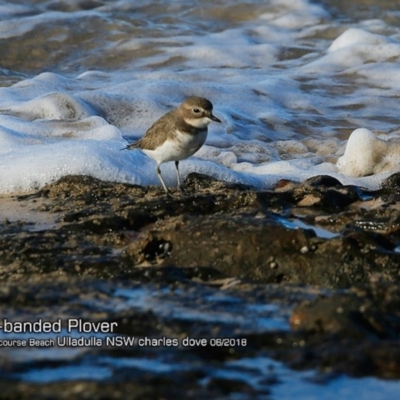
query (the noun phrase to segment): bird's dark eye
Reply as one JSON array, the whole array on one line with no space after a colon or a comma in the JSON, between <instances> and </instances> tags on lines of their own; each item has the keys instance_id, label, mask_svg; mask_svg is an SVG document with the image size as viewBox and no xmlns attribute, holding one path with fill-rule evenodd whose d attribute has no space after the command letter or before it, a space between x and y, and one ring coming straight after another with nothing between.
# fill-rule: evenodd
<instances>
[{"instance_id":1,"label":"bird's dark eye","mask_svg":"<svg viewBox=\"0 0 400 400\"><path fill-rule=\"evenodd\" d=\"M193 112L197 114L201 111L197 108L193 108Z\"/></svg>"}]
</instances>

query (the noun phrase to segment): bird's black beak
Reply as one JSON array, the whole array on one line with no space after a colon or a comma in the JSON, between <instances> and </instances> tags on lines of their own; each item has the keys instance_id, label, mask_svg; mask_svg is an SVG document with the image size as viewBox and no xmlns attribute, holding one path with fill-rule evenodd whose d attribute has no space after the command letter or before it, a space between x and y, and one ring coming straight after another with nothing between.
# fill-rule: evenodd
<instances>
[{"instance_id":1,"label":"bird's black beak","mask_svg":"<svg viewBox=\"0 0 400 400\"><path fill-rule=\"evenodd\" d=\"M210 115L210 119L213 121L220 123L221 123L221 120L216 117L211 113Z\"/></svg>"}]
</instances>

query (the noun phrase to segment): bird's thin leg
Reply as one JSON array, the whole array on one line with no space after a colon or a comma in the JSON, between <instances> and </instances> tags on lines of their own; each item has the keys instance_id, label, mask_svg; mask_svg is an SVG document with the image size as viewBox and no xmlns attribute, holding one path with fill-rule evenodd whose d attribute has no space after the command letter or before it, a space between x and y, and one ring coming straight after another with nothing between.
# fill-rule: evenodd
<instances>
[{"instance_id":1,"label":"bird's thin leg","mask_svg":"<svg viewBox=\"0 0 400 400\"><path fill-rule=\"evenodd\" d=\"M160 169L160 165L157 165L157 170L156 168L157 175L168 197L169 195L170 197L170 193L162 177Z\"/></svg>"},{"instance_id":2,"label":"bird's thin leg","mask_svg":"<svg viewBox=\"0 0 400 400\"><path fill-rule=\"evenodd\" d=\"M175 161L176 172L177 176L177 181L179 190L183 193L184 193L184 189L183 188L181 182L179 170L179 161Z\"/></svg>"}]
</instances>

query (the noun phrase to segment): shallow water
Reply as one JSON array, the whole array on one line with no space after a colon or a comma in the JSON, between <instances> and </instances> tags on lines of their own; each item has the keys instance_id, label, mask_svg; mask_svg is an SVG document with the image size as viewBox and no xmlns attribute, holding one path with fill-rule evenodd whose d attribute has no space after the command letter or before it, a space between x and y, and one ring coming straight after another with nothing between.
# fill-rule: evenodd
<instances>
[{"instance_id":1,"label":"shallow water","mask_svg":"<svg viewBox=\"0 0 400 400\"><path fill-rule=\"evenodd\" d=\"M364 127L385 139L398 136L398 86L400 48L399 15L389 1L377 6L368 2L319 2L275 0L267 1L204 1L201 5L185 2L143 1L69 2L37 1L31 4L4 2L0 8L0 40L3 55L0 73L0 194L31 190L68 174L88 174L102 179L140 184L158 184L153 162L137 150L120 152L127 142L140 137L156 118L179 104L188 95L203 95L213 102L216 114L224 124L211 124L206 145L194 156L182 163L183 176L194 170L228 181L248 183L260 188L268 188L281 178L300 180L319 174L331 174L344 182L376 189L383 178L398 167L400 158L395 154L369 177L354 178L334 165L344 151L347 138L354 129ZM176 184L173 165L165 164L162 168L168 185Z\"/></svg>"},{"instance_id":2,"label":"shallow water","mask_svg":"<svg viewBox=\"0 0 400 400\"><path fill-rule=\"evenodd\" d=\"M269 188L281 179L303 180L314 175L331 174L345 184L355 184L371 189L378 188L383 178L399 168L400 160L395 154L381 169L366 177L352 177L338 170L335 162L344 154L347 138L356 128L367 128L384 140L400 137L398 99L400 91L400 15L395 2L389 1L224 0L195 2L179 1L37 1L3 1L0 5L0 43L2 50L0 69L0 194L31 191L69 174L91 175L100 179L146 185L158 185L154 162L138 151L120 151L127 143L140 137L157 118L191 95L205 96L213 102L215 113L224 123L210 125L207 143L196 155L181 163L183 176L191 172L199 172L228 181L245 183L260 188ZM257 386L268 368L274 367L281 384L273 386L271 398L302 398L338 397L376 398L374 391L382 398L394 398L399 383L373 379L353 380L340 377L322 386L309 381L310 375L288 371L274 361L255 358L251 360L240 360L208 372L209 376L234 374ZM250 322L261 330L287 329L287 320L270 317L274 305L236 303L230 308L231 297L206 299L205 308L196 314L179 307L177 294L157 300L128 288L115 293L127 307L152 304L152 308L163 316L173 308L183 318L226 324L233 323L241 329ZM15 377L34 382L82 378L103 379L124 360L117 358L90 359L84 364L63 366L47 371L28 368ZM65 361L83 350L44 349L25 362L50 357ZM125 362L162 373L171 372L162 361L130 358ZM176 184L174 166L168 164L161 166L168 186ZM335 234L313 227L317 235L324 237ZM16 216L2 208L2 220ZM306 226L296 219L289 228ZM18 350L12 350L9 357L16 357ZM253 369L244 373L250 362Z\"/></svg>"},{"instance_id":3,"label":"shallow water","mask_svg":"<svg viewBox=\"0 0 400 400\"><path fill-rule=\"evenodd\" d=\"M67 381L85 380L92 381L117 381L120 374L126 370L132 380L140 379L141 374L151 374L160 378L171 379L171 375L181 376L192 371L199 386L207 387L214 380L220 379L238 385L239 381L258 394L253 398L287 399L297 398L302 399L335 399L338 395L343 399L352 399L356 394L359 399L393 399L400 389L400 383L396 381L386 381L369 377L358 379L310 370L305 372L290 370L281 363L266 356L263 350L239 357L207 360L206 353L202 355L202 345L184 343L184 337L171 335L166 339L175 340L177 345L159 347L141 342L148 337L140 335L128 336L117 332L111 333L80 332L75 328L70 333L64 325L60 333L0 333L0 341L16 339L28 341L25 346L12 347L2 344L2 364L9 367L2 369L3 378L31 383L46 384ZM205 341L212 346L213 337L208 337L206 333L209 327L218 328L222 332L230 332L230 340L246 340L246 334L256 332L262 334L287 331L289 310L270 303L262 302L262 298L250 300L247 295L203 286L184 288L178 290L160 289L152 285L137 285L123 286L110 283L88 286L92 297L85 301L85 293L80 293L78 297L62 292L63 302L49 307L42 315L43 321L55 322L62 313L63 324L75 317L80 303L80 313L87 311L99 315L108 311L117 312L130 309L140 313L150 310L160 323L176 328L176 321L197 322L204 330L204 337L198 338L188 335L188 339ZM249 399L247 392L232 389L230 394L220 398L233 399ZM38 321L38 314L30 307L24 307L24 320ZM92 345L73 344L63 345L65 338L92 340ZM109 340L116 337L130 339L124 348ZM28 343L32 340L53 340L54 344L40 346ZM9 315L2 314L9 321L18 321L21 317L16 317L10 309ZM240 345L230 347L233 356ZM217 345L214 349L216 356L221 349ZM140 327L140 316L136 323ZM294 342L292 346L303 346ZM133 325L131 329L138 329Z\"/></svg>"}]
</instances>

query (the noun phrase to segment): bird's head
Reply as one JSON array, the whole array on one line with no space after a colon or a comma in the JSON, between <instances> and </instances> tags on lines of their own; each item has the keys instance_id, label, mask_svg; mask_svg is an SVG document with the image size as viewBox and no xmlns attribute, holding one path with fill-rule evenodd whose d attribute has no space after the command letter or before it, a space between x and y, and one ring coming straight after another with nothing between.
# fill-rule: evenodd
<instances>
[{"instance_id":1,"label":"bird's head","mask_svg":"<svg viewBox=\"0 0 400 400\"><path fill-rule=\"evenodd\" d=\"M212 114L213 107L212 103L208 100L202 97L197 97L193 96L186 99L178 108L178 112L185 122L190 125L197 128L202 129L206 128L211 121L221 123L221 121L216 117Z\"/></svg>"}]
</instances>

